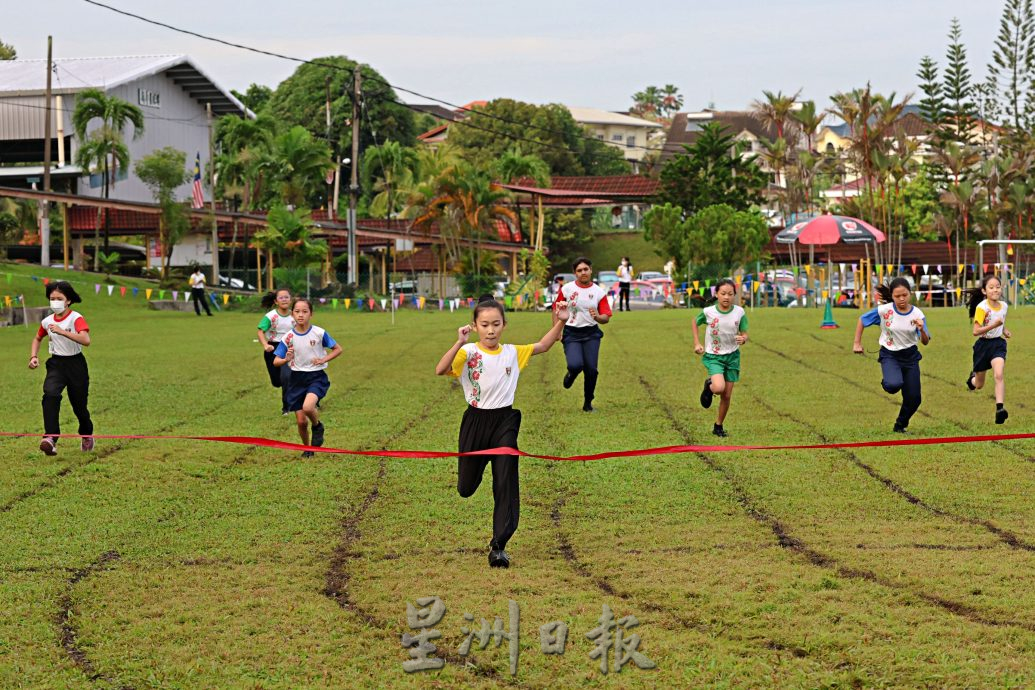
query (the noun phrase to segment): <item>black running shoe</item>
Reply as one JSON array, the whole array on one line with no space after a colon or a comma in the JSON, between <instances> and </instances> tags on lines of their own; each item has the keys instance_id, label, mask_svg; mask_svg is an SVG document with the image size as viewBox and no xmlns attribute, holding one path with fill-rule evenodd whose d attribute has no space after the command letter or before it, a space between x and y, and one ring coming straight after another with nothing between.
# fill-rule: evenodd
<instances>
[{"instance_id":1,"label":"black running shoe","mask_svg":"<svg viewBox=\"0 0 1035 690\"><path fill-rule=\"evenodd\" d=\"M973 379L975 375L975 371L971 371L968 375L966 382L967 388L972 391L977 390L973 383Z\"/></svg>"},{"instance_id":2,"label":"black running shoe","mask_svg":"<svg viewBox=\"0 0 1035 690\"><path fill-rule=\"evenodd\" d=\"M1001 408L996 410L995 421L996 424L1004 424L1008 417L1008 413L1005 408Z\"/></svg>"},{"instance_id":3,"label":"black running shoe","mask_svg":"<svg viewBox=\"0 0 1035 690\"><path fill-rule=\"evenodd\" d=\"M704 387L700 396L700 402L703 408L707 409L711 406L713 399L713 393L710 389L710 378L705 380Z\"/></svg>"},{"instance_id":4,"label":"black running shoe","mask_svg":"<svg viewBox=\"0 0 1035 690\"><path fill-rule=\"evenodd\" d=\"M315 457L315 453L312 451L303 451L301 455L302 459L310 459Z\"/></svg>"},{"instance_id":5,"label":"black running shoe","mask_svg":"<svg viewBox=\"0 0 1035 690\"><path fill-rule=\"evenodd\" d=\"M901 424L896 422L893 427L893 432L896 433L903 433L903 434L907 432L907 426Z\"/></svg>"},{"instance_id":6,"label":"black running shoe","mask_svg":"<svg viewBox=\"0 0 1035 690\"><path fill-rule=\"evenodd\" d=\"M510 564L510 557L503 549L490 549L488 560L489 566L493 568L509 568Z\"/></svg>"},{"instance_id":7,"label":"black running shoe","mask_svg":"<svg viewBox=\"0 0 1035 690\"><path fill-rule=\"evenodd\" d=\"M322 422L312 426L312 432L311 445L318 447L323 446L324 440L324 426Z\"/></svg>"},{"instance_id":8,"label":"black running shoe","mask_svg":"<svg viewBox=\"0 0 1035 690\"><path fill-rule=\"evenodd\" d=\"M586 401L583 406L582 411L590 413L594 412L594 409L591 403L592 402Z\"/></svg>"},{"instance_id":9,"label":"black running shoe","mask_svg":"<svg viewBox=\"0 0 1035 690\"><path fill-rule=\"evenodd\" d=\"M729 436L728 432L726 432L722 425L715 424L712 431L713 435L724 438Z\"/></svg>"},{"instance_id":10,"label":"black running shoe","mask_svg":"<svg viewBox=\"0 0 1035 690\"><path fill-rule=\"evenodd\" d=\"M566 389L570 389L574 383L575 380L578 374L569 370L565 375L563 381L563 387Z\"/></svg>"}]
</instances>

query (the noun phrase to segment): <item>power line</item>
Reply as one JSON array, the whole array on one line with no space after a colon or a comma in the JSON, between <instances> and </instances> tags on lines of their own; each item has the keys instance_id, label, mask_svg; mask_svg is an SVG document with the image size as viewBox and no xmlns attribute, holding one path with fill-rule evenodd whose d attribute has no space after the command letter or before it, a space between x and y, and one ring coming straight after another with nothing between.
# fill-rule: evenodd
<instances>
[{"instance_id":1,"label":"power line","mask_svg":"<svg viewBox=\"0 0 1035 690\"><path fill-rule=\"evenodd\" d=\"M237 43L176 26L117 8L95 0L82 0L87 3L143 22L202 39L246 51L299 63L323 67L346 72L347 69L335 64L301 58ZM559 136L566 136L565 132L544 127L457 105L444 100L393 84L378 76L370 75L368 79L382 84L392 89L452 107L456 110L475 114L502 122L542 131ZM541 146L550 146L543 143L498 131L475 127L491 133L518 141L525 141ZM618 148L609 143L585 134L575 133L576 137L588 142L601 143L611 148ZM426 113L417 107L394 99L388 99L394 103L415 112ZM659 150L654 148L634 144L626 147L650 151ZM580 153L565 146L565 150L575 155ZM592 156L595 152L587 151L585 153ZM451 124L463 123L460 119Z\"/></svg>"}]
</instances>

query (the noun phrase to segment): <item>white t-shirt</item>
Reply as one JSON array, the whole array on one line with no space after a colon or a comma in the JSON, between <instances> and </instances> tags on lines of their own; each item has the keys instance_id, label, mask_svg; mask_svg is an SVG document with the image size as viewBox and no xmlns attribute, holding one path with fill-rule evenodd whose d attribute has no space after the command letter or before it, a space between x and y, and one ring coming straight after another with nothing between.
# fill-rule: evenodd
<instances>
[{"instance_id":1,"label":"white t-shirt","mask_svg":"<svg viewBox=\"0 0 1035 690\"><path fill-rule=\"evenodd\" d=\"M864 326L880 325L879 345L887 350L894 351L904 350L918 345L920 340L920 331L912 322L919 318L923 323L923 331L928 333L925 314L917 307L913 306L906 313L901 313L891 304L882 304L870 310L861 316Z\"/></svg>"},{"instance_id":2,"label":"white t-shirt","mask_svg":"<svg viewBox=\"0 0 1035 690\"><path fill-rule=\"evenodd\" d=\"M50 324L55 324L65 331L72 333L79 333L90 329L83 317L78 312L71 310L64 317L58 318L56 314L51 314L43 319L37 334L39 338L50 337L48 346L50 355L70 356L82 353L82 347L79 343L60 335L51 335L49 329Z\"/></svg>"},{"instance_id":3,"label":"white t-shirt","mask_svg":"<svg viewBox=\"0 0 1035 690\"><path fill-rule=\"evenodd\" d=\"M498 345L495 351L486 350L478 343L468 343L461 347L454 358L449 374L459 378L467 401L470 406L482 409L495 409L512 405L516 391L520 372L527 364L533 353L534 345L516 345L508 344Z\"/></svg>"},{"instance_id":4,"label":"white t-shirt","mask_svg":"<svg viewBox=\"0 0 1035 690\"><path fill-rule=\"evenodd\" d=\"M609 316L613 314L605 290L594 282L587 287L581 287L575 282L570 282L562 286L558 299L568 303L569 317L565 325L575 327L583 327L597 325L597 322L587 313L590 308L596 309L599 314Z\"/></svg>"},{"instance_id":5,"label":"white t-shirt","mask_svg":"<svg viewBox=\"0 0 1035 690\"><path fill-rule=\"evenodd\" d=\"M287 316L281 315L275 308L266 314L258 325L258 329L264 331L268 341L280 343L296 324L290 312Z\"/></svg>"},{"instance_id":6,"label":"white t-shirt","mask_svg":"<svg viewBox=\"0 0 1035 690\"><path fill-rule=\"evenodd\" d=\"M747 332L748 326L748 319L745 311L740 305L731 305L729 312L722 312L716 304L704 308L695 321L696 325L706 325L705 342L705 352L718 355L723 354L729 354L740 349L735 337L741 332Z\"/></svg>"},{"instance_id":7,"label":"white t-shirt","mask_svg":"<svg viewBox=\"0 0 1035 690\"><path fill-rule=\"evenodd\" d=\"M984 327L995 321L999 321L1001 324L978 337L988 339L993 339L1002 337L1006 317L1008 309L1008 304L1004 301L1000 300L998 309L993 308L987 300L983 300L977 307L975 313L974 322L980 326Z\"/></svg>"},{"instance_id":8,"label":"white t-shirt","mask_svg":"<svg viewBox=\"0 0 1035 690\"><path fill-rule=\"evenodd\" d=\"M617 273L619 282L626 283L631 282L632 276L632 266L624 266L620 265L615 272Z\"/></svg>"},{"instance_id":9,"label":"white t-shirt","mask_svg":"<svg viewBox=\"0 0 1035 690\"><path fill-rule=\"evenodd\" d=\"M293 329L287 333L274 352L276 357L286 358L288 346L294 347L294 357L290 364L291 371L308 372L326 369L328 365L326 362L316 365L312 363L315 359L325 357L328 349L333 348L337 342L323 329L317 326L311 325L305 333L299 333Z\"/></svg>"},{"instance_id":10,"label":"white t-shirt","mask_svg":"<svg viewBox=\"0 0 1035 690\"><path fill-rule=\"evenodd\" d=\"M206 286L206 281L205 277L203 273L198 271L190 275L189 279L191 288L194 289L202 289Z\"/></svg>"}]
</instances>

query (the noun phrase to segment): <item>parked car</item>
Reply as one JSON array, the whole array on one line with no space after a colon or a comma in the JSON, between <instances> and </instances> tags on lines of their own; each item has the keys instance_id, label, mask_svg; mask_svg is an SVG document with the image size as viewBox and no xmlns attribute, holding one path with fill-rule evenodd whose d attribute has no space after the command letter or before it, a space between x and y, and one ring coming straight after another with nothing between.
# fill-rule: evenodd
<instances>
[{"instance_id":1,"label":"parked car","mask_svg":"<svg viewBox=\"0 0 1035 690\"><path fill-rule=\"evenodd\" d=\"M666 274L662 272L656 271L644 271L639 274L638 279L642 281L648 281L660 278L667 278Z\"/></svg>"},{"instance_id":2,"label":"parked car","mask_svg":"<svg viewBox=\"0 0 1035 690\"><path fill-rule=\"evenodd\" d=\"M596 281L600 286L609 291L618 283L618 275L616 271L600 271L597 276Z\"/></svg>"},{"instance_id":3,"label":"parked car","mask_svg":"<svg viewBox=\"0 0 1035 690\"><path fill-rule=\"evenodd\" d=\"M548 287L548 291L551 298L558 292L558 279L562 279L565 284L576 280L576 277L574 273L560 273L553 276Z\"/></svg>"},{"instance_id":4,"label":"parked car","mask_svg":"<svg viewBox=\"0 0 1035 690\"><path fill-rule=\"evenodd\" d=\"M218 275L218 282L220 287L228 287L232 289L236 289L253 291L256 289L252 284L245 285L244 281L237 278L230 278L223 275Z\"/></svg>"},{"instance_id":5,"label":"parked car","mask_svg":"<svg viewBox=\"0 0 1035 690\"><path fill-rule=\"evenodd\" d=\"M411 280L402 280L390 284L389 287L390 291L396 294L417 294L418 290L418 286L417 281Z\"/></svg>"}]
</instances>

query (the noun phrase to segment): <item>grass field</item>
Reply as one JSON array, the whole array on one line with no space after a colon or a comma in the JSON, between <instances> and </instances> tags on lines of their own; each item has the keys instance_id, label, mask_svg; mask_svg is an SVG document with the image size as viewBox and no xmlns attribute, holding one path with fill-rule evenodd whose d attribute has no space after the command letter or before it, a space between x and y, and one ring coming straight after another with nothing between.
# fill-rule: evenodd
<instances>
[{"instance_id":1,"label":"grass field","mask_svg":"<svg viewBox=\"0 0 1035 690\"><path fill-rule=\"evenodd\" d=\"M523 521L511 544L512 569L491 572L485 563L492 504L489 476L473 499L455 494L456 460L395 460L322 455L305 462L297 454L246 446L143 440L102 441L88 454L66 439L55 458L44 457L33 439L4 439L0 508L0 688L701 687L1022 687L1035 685L1035 441L832 451L708 453L574 463L522 460ZM98 434L234 434L296 440L293 419L282 417L253 338L258 314L224 313L212 318L147 311L142 299L94 296L90 277L82 311L91 324L91 406ZM710 443L713 417L696 403L703 369L692 355L689 311L621 313L605 330L597 414L582 414L577 390L561 390L564 360L560 346L533 360L522 376L517 405L523 412L522 448L561 455L682 443ZM756 310L728 426L731 445L888 439L899 401L881 392L876 357L850 354L855 312L837 311L840 331L820 331L818 310ZM463 316L405 312L393 327L388 316L318 310L314 320L342 342L346 354L330 364L331 391L323 406L329 447L452 450L464 401L456 384L432 374ZM1012 313L1006 427L994 427L991 394L964 390L972 340L962 311L931 310L933 340L924 353L924 402L910 429L912 437L1033 431L1033 319L1021 308ZM0 377L6 398L0 431L40 432L42 371L26 369L32 329L0 328ZM639 647L658 667L602 675L586 633L596 627L605 603L619 616L636 615ZM431 594L443 598L448 612L436 628L445 669L410 675L403 672L406 603ZM510 598L521 605L520 663L516 677L510 676L506 643L459 657L465 613L507 623ZM537 339L549 324L545 315L516 314L504 339L515 343ZM541 654L538 626L560 619L570 627L564 656ZM10 289L42 293L23 267L17 271ZM65 432L76 429L67 401L62 409Z\"/></svg>"}]
</instances>

